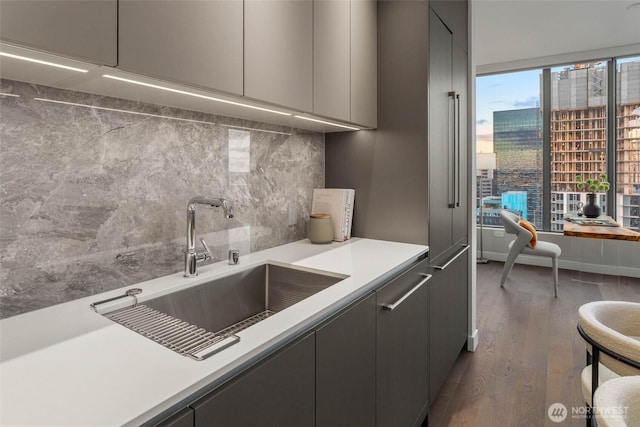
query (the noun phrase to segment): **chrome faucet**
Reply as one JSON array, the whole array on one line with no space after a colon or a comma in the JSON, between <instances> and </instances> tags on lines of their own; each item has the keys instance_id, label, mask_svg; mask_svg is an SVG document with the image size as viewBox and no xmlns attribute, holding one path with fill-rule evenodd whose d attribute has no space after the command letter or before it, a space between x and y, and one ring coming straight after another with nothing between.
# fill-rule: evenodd
<instances>
[{"instance_id":1,"label":"chrome faucet","mask_svg":"<svg viewBox=\"0 0 640 427\"><path fill-rule=\"evenodd\" d=\"M200 239L204 248L204 252L198 253L195 248L195 240L196 236L195 227L195 213L196 205L200 204L215 207L223 207L225 218L233 218L233 209L227 200L220 198L207 198L200 196L191 199L188 204L187 211L187 230L185 258L185 266L184 277L193 277L197 276L197 263L212 259L213 255L207 244L203 238Z\"/></svg>"}]
</instances>

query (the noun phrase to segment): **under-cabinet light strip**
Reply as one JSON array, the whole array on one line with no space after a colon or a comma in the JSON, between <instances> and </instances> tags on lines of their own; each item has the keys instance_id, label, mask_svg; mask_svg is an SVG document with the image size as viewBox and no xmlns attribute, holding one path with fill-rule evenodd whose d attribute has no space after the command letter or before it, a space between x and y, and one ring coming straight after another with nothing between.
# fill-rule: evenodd
<instances>
[{"instance_id":1,"label":"under-cabinet light strip","mask_svg":"<svg viewBox=\"0 0 640 427\"><path fill-rule=\"evenodd\" d=\"M290 136L291 133L282 132L262 129L242 126L231 125L192 119L188 119L171 116L161 115L128 110L118 109L71 102L35 97L34 100L51 103L88 108L100 110L124 113L143 116L188 122L202 124L213 125L217 125L225 127L246 130ZM0 93L0 96L5 95L19 97L19 95L7 94Z\"/></svg>"},{"instance_id":2,"label":"under-cabinet light strip","mask_svg":"<svg viewBox=\"0 0 640 427\"><path fill-rule=\"evenodd\" d=\"M196 123L203 124L213 125L217 125L219 123L190 119L186 119L177 117L153 114L134 111L104 107L90 105L57 100L48 99L44 98L32 98L35 100L39 101L65 105L89 108L108 111L126 113L136 115L174 120Z\"/></svg>"},{"instance_id":3,"label":"under-cabinet light strip","mask_svg":"<svg viewBox=\"0 0 640 427\"><path fill-rule=\"evenodd\" d=\"M0 93L0 96L15 97L20 97L20 95L8 93Z\"/></svg>"},{"instance_id":4,"label":"under-cabinet light strip","mask_svg":"<svg viewBox=\"0 0 640 427\"><path fill-rule=\"evenodd\" d=\"M334 126L348 129L353 130L361 130L360 128L334 123L317 119L304 116L297 115L293 116L300 119L302 119L315 122Z\"/></svg>"},{"instance_id":5,"label":"under-cabinet light strip","mask_svg":"<svg viewBox=\"0 0 640 427\"><path fill-rule=\"evenodd\" d=\"M282 135L289 136L292 134L290 133L277 131L267 130L256 128L247 127L241 126L222 124L220 124L220 126L229 127L227 128L246 130L252 131L256 131L268 133Z\"/></svg>"},{"instance_id":6,"label":"under-cabinet light strip","mask_svg":"<svg viewBox=\"0 0 640 427\"><path fill-rule=\"evenodd\" d=\"M4 52L0 52L0 56L3 56L11 58L40 64L55 67L73 71L84 73L88 73L88 70L64 65L36 59L8 53Z\"/></svg>"},{"instance_id":7,"label":"under-cabinet light strip","mask_svg":"<svg viewBox=\"0 0 640 427\"><path fill-rule=\"evenodd\" d=\"M143 86L157 89L199 98L210 100L212 101L225 103L238 106L287 116L291 116L292 114L284 112L261 107L251 105L218 98L208 96L195 93L162 86L116 76L105 74L103 77L124 82Z\"/></svg>"}]
</instances>

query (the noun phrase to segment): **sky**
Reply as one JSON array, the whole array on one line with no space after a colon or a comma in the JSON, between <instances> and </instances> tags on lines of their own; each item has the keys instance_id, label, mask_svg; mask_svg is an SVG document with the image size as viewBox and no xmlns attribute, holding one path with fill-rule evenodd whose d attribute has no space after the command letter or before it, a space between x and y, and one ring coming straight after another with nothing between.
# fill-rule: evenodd
<instances>
[{"instance_id":1,"label":"sky","mask_svg":"<svg viewBox=\"0 0 640 427\"><path fill-rule=\"evenodd\" d=\"M493 152L493 111L500 111L535 107L540 105L540 77L542 69L533 70L503 74L477 77L476 82L476 116L477 152Z\"/></svg>"}]
</instances>

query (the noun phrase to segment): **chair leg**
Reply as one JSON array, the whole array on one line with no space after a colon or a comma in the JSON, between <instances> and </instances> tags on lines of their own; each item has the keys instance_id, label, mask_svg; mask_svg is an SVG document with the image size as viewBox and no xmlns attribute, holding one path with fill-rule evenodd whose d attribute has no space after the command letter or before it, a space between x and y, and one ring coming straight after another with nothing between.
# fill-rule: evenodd
<instances>
[{"instance_id":1,"label":"chair leg","mask_svg":"<svg viewBox=\"0 0 640 427\"><path fill-rule=\"evenodd\" d=\"M516 259L518 254L515 254L511 252L509 252L509 253L505 262L505 263L502 275L501 280L500 286L503 287L509 274L513 267L515 260Z\"/></svg>"},{"instance_id":2,"label":"chair leg","mask_svg":"<svg viewBox=\"0 0 640 427\"><path fill-rule=\"evenodd\" d=\"M557 257L553 257L552 260L552 265L554 277L554 286L555 296L557 299L558 293L558 261Z\"/></svg>"}]
</instances>

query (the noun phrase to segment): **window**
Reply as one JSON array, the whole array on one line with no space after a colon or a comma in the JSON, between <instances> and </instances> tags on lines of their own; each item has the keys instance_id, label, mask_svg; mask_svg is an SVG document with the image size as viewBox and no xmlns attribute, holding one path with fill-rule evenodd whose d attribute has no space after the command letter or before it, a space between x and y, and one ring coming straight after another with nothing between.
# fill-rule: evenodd
<instances>
[{"instance_id":1,"label":"window","mask_svg":"<svg viewBox=\"0 0 640 427\"><path fill-rule=\"evenodd\" d=\"M621 59L617 64L616 130L616 221L623 226L640 232L640 116L640 57Z\"/></svg>"},{"instance_id":2,"label":"window","mask_svg":"<svg viewBox=\"0 0 640 427\"><path fill-rule=\"evenodd\" d=\"M598 179L601 173L607 172L607 65L605 61L553 67L550 71L550 152L551 192L550 231L563 232L563 219L566 214L576 214L579 209L578 203L586 203L586 193L576 188L576 176L580 175L582 179ZM596 203L602 208L602 214L606 214L606 194L599 194Z\"/></svg>"},{"instance_id":3,"label":"window","mask_svg":"<svg viewBox=\"0 0 640 427\"><path fill-rule=\"evenodd\" d=\"M478 224L481 210L483 225L501 225L499 211L505 208L529 220L538 228L542 228L542 199L543 169L542 119L540 107L540 85L542 70L529 71L487 76L477 78L477 147L479 153L495 153L496 162L496 171L478 171L481 176L492 176L491 187L482 184L483 191L478 193Z\"/></svg>"},{"instance_id":4,"label":"window","mask_svg":"<svg viewBox=\"0 0 640 427\"><path fill-rule=\"evenodd\" d=\"M480 181L478 195L478 224L481 210L483 225L500 225L499 210L506 208L526 218L539 229L561 232L563 216L578 212L580 204L586 202L586 194L576 188L576 176L581 175L583 179L594 179L605 172L615 192L599 193L597 202L605 215L613 216L625 227L640 230L640 57L634 57L565 65L546 69L481 76L477 77L477 153L496 153L496 171L476 171ZM549 95L547 115L543 113L545 93ZM615 88L608 74L615 71ZM486 185L486 179L491 179L491 186ZM609 116L615 110L615 118Z\"/></svg>"}]
</instances>

